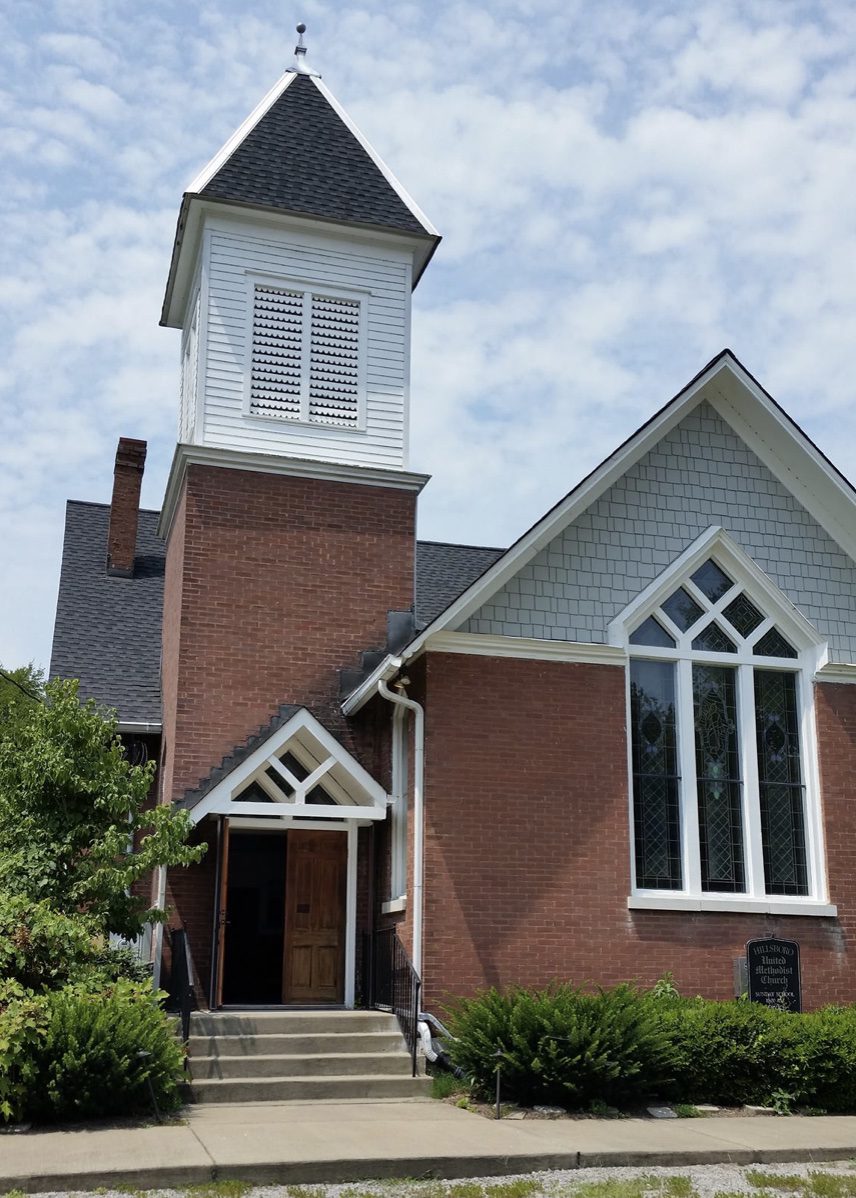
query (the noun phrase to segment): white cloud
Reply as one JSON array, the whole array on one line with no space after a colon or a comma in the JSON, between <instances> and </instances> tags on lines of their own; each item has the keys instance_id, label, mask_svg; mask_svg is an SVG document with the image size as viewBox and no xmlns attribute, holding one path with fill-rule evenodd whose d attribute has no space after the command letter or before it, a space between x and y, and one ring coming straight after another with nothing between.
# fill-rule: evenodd
<instances>
[{"instance_id":1,"label":"white cloud","mask_svg":"<svg viewBox=\"0 0 856 1198\"><path fill-rule=\"evenodd\" d=\"M856 475L854 297L856 218L850 196L856 171L856 13L841 4L655 0L513 0L337 6L306 0L310 59L446 237L415 298L412 465L435 473L422 503L422 535L510 541L728 342L842 467ZM157 324L181 189L247 114L290 58L294 35L275 0L240 13L229 0L181 9L162 0L134 9L100 0L23 1L12 19L0 12L3 144L10 167L0 200L0 362L0 515L10 564L0 614L0 663L47 659L64 498L107 498L116 436L129 433L150 438L144 503L158 506L173 442L178 392L178 336Z\"/></svg>"}]
</instances>

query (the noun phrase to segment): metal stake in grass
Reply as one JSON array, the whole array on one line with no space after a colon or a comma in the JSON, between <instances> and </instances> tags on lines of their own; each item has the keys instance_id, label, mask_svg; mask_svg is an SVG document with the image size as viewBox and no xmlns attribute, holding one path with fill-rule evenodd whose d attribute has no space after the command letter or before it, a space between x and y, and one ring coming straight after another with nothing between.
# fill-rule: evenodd
<instances>
[{"instance_id":1,"label":"metal stake in grass","mask_svg":"<svg viewBox=\"0 0 856 1198\"><path fill-rule=\"evenodd\" d=\"M497 1061L496 1070L496 1120L501 1119L501 1061L503 1054L501 1047L497 1049L494 1055Z\"/></svg>"},{"instance_id":2,"label":"metal stake in grass","mask_svg":"<svg viewBox=\"0 0 856 1198\"><path fill-rule=\"evenodd\" d=\"M146 1076L146 1080L149 1093L155 1116L158 1123L162 1121L160 1112L157 1103L154 1089L151 1078L151 1073L147 1071ZM138 1058L143 1060L152 1056L151 1052L143 1050L139 1050L136 1054Z\"/></svg>"}]
</instances>

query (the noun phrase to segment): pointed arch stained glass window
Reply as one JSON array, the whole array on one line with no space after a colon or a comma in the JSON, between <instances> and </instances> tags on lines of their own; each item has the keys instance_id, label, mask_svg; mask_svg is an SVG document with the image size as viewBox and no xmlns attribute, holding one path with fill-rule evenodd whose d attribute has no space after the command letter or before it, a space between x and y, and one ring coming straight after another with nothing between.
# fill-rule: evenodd
<instances>
[{"instance_id":1,"label":"pointed arch stained glass window","mask_svg":"<svg viewBox=\"0 0 856 1198\"><path fill-rule=\"evenodd\" d=\"M772 621L763 604L711 557L694 570L640 621L629 637L636 885L640 890L686 890L694 876L703 893L741 895L749 891L771 895L806 896L811 892L805 829L806 800L801 759L798 670L786 663L799 661L799 652ZM698 835L691 844L686 837L697 823ZM757 780L746 762L757 759ZM763 880L758 867L749 863L763 859ZM753 790L747 794L747 771Z\"/></svg>"}]
</instances>

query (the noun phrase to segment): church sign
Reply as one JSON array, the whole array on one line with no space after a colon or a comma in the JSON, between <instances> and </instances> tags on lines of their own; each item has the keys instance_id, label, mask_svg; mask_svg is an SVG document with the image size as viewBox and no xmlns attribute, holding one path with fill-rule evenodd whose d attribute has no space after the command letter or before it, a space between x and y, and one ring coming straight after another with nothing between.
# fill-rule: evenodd
<instances>
[{"instance_id":1,"label":"church sign","mask_svg":"<svg viewBox=\"0 0 856 1198\"><path fill-rule=\"evenodd\" d=\"M771 937L751 940L746 944L749 1000L792 1012L801 1012L800 956L798 942Z\"/></svg>"}]
</instances>

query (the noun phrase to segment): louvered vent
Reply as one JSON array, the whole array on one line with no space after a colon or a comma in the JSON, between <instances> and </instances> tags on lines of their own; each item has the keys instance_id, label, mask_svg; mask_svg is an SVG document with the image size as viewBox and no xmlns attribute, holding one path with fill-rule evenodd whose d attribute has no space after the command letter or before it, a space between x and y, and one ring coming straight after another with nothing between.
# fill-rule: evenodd
<instances>
[{"instance_id":1,"label":"louvered vent","mask_svg":"<svg viewBox=\"0 0 856 1198\"><path fill-rule=\"evenodd\" d=\"M253 331L250 388L250 410L252 414L291 419L301 419L303 317L304 293L256 284L254 291Z\"/></svg>"},{"instance_id":2,"label":"louvered vent","mask_svg":"<svg viewBox=\"0 0 856 1198\"><path fill-rule=\"evenodd\" d=\"M358 423L360 330L360 301L313 294L311 298L310 361L309 376L309 419L314 423L354 426Z\"/></svg>"},{"instance_id":3,"label":"louvered vent","mask_svg":"<svg viewBox=\"0 0 856 1198\"><path fill-rule=\"evenodd\" d=\"M250 414L356 428L359 422L360 370L362 306L360 300L319 294L303 290L255 284L254 293L250 403Z\"/></svg>"}]
</instances>

